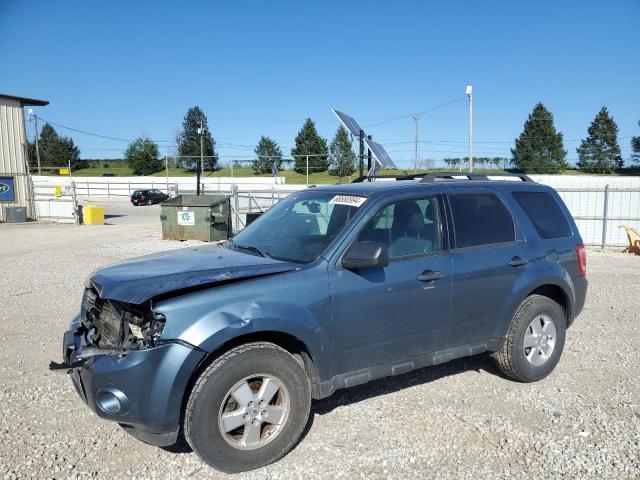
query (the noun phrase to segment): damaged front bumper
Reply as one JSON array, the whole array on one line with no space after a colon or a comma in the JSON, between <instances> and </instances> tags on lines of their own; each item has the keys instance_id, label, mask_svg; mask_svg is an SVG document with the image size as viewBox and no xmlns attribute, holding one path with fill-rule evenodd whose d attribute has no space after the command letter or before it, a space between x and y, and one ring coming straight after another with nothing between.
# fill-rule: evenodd
<instances>
[{"instance_id":1,"label":"damaged front bumper","mask_svg":"<svg viewBox=\"0 0 640 480\"><path fill-rule=\"evenodd\" d=\"M63 367L67 367L76 391L89 407L101 418L118 422L131 434L144 442L160 446L175 444L179 430L182 401L191 375L206 353L202 350L182 342L163 341L156 346L128 351L106 351L88 347L79 315L73 322L69 331L65 332L63 342Z\"/></svg>"}]
</instances>

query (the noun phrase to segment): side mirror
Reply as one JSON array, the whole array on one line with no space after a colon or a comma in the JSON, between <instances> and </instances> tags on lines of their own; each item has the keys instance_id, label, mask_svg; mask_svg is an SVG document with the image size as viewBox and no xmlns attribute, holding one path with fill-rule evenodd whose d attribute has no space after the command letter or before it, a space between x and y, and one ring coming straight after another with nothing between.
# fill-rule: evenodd
<instances>
[{"instance_id":1,"label":"side mirror","mask_svg":"<svg viewBox=\"0 0 640 480\"><path fill-rule=\"evenodd\" d=\"M388 248L383 244L378 242L366 241L361 241L352 245L342 258L341 264L345 269L352 270L363 268L378 268L387 266L389 262Z\"/></svg>"}]
</instances>

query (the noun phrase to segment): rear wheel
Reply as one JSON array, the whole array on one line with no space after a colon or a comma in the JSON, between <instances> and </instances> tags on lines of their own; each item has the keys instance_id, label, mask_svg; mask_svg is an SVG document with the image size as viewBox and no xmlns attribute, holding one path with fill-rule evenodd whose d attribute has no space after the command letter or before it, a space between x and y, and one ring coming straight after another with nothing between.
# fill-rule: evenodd
<instances>
[{"instance_id":1,"label":"rear wheel","mask_svg":"<svg viewBox=\"0 0 640 480\"><path fill-rule=\"evenodd\" d=\"M290 354L276 345L264 342L256 342L237 347L219 357L201 374L194 387L187 403L184 424L185 437L195 452L209 465L226 472L240 472L260 467L278 460L292 449L306 425L310 407L310 383L303 366Z\"/></svg>"},{"instance_id":2,"label":"rear wheel","mask_svg":"<svg viewBox=\"0 0 640 480\"><path fill-rule=\"evenodd\" d=\"M566 329L566 321L564 309L559 304L547 297L536 295L531 295L521 304L510 325L504 342L500 350L494 354L498 366L503 373L517 380L524 382L531 382L543 379L552 372L559 361L564 345Z\"/></svg>"}]
</instances>

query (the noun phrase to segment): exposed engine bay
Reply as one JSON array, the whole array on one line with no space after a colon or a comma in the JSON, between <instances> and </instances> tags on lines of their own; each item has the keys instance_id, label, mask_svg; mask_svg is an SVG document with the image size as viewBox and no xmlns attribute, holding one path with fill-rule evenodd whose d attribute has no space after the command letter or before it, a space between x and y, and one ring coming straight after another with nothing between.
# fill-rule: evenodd
<instances>
[{"instance_id":1,"label":"exposed engine bay","mask_svg":"<svg viewBox=\"0 0 640 480\"><path fill-rule=\"evenodd\" d=\"M139 305L134 305L112 300L102 300L93 289L86 289L83 297L81 313L82 322L87 347L103 350L126 351L155 346L165 324L165 317L152 311L151 300Z\"/></svg>"}]
</instances>

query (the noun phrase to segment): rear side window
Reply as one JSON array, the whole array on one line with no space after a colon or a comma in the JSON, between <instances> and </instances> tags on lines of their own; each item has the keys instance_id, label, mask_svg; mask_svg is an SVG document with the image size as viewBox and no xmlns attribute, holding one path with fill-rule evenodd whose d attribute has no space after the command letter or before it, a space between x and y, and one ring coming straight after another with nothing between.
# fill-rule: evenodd
<instances>
[{"instance_id":1,"label":"rear side window","mask_svg":"<svg viewBox=\"0 0 640 480\"><path fill-rule=\"evenodd\" d=\"M510 213L498 198L492 194L456 194L448 196L452 212L456 243L456 248L461 248L509 242L515 241L515 234L513 220Z\"/></svg>"},{"instance_id":2,"label":"rear side window","mask_svg":"<svg viewBox=\"0 0 640 480\"><path fill-rule=\"evenodd\" d=\"M523 209L533 224L541 238L548 239L567 237L571 236L571 230L566 218L556 200L548 192L513 192L512 195Z\"/></svg>"}]
</instances>

